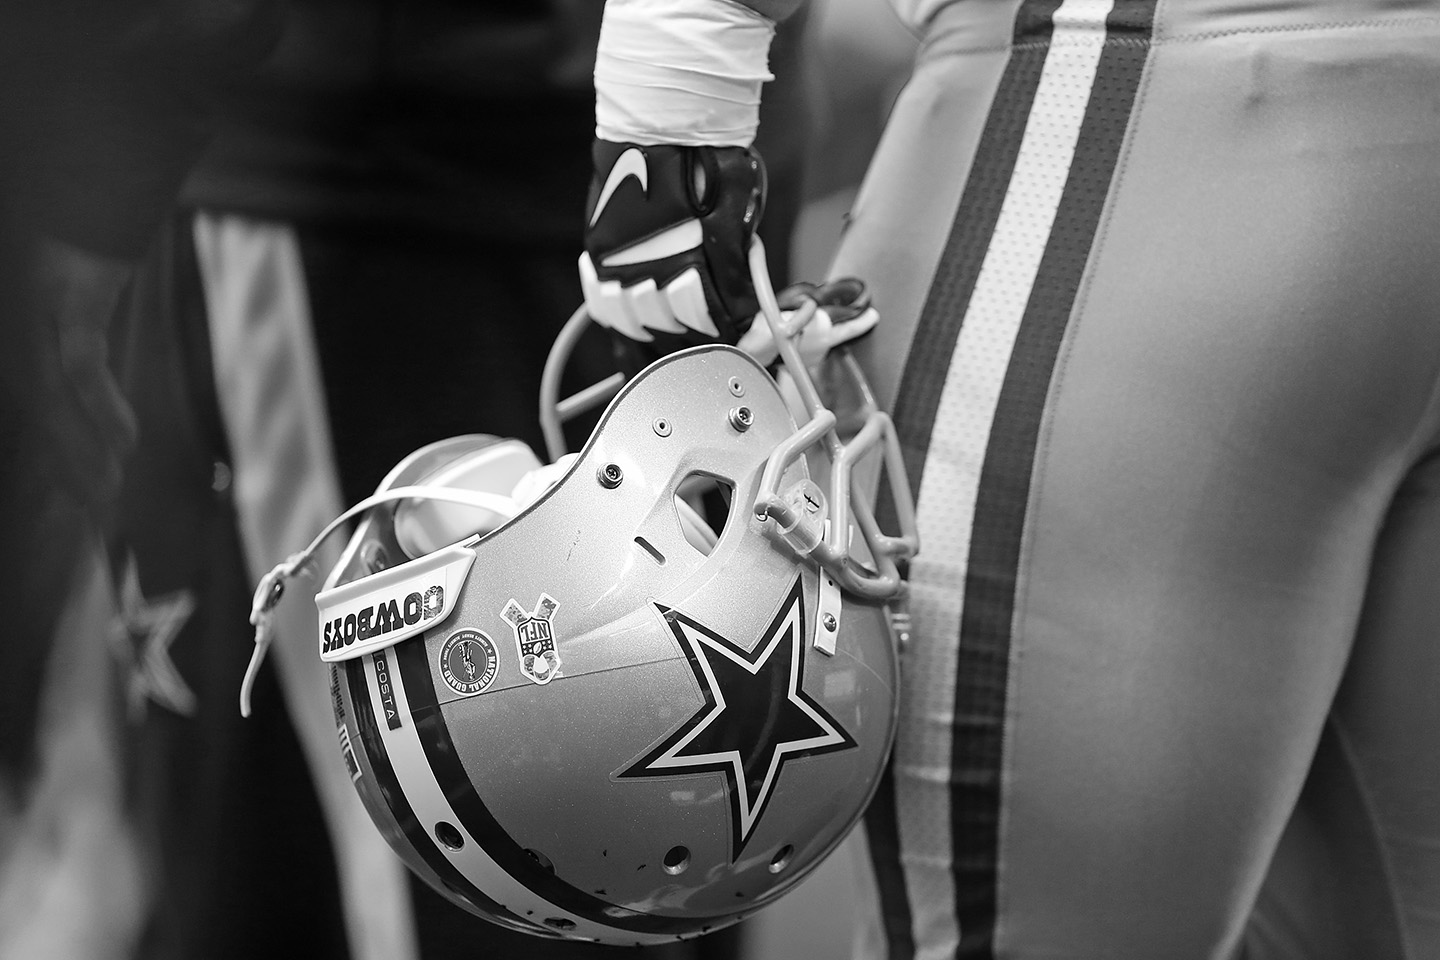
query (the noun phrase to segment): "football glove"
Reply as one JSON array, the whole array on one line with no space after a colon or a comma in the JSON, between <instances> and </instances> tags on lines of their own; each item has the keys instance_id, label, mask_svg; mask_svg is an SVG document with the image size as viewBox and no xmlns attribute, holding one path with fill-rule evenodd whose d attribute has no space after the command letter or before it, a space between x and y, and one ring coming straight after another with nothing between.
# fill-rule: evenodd
<instances>
[{"instance_id":1,"label":"football glove","mask_svg":"<svg viewBox=\"0 0 1440 960\"><path fill-rule=\"evenodd\" d=\"M621 366L632 374L654 359L684 347L719 341L734 344L749 328L759 308L750 277L748 253L763 212L766 187L764 164L751 148L660 145L644 146L596 139L593 149L594 173L587 208L583 254L579 266L587 310L593 320L613 331L620 346Z\"/></svg>"}]
</instances>

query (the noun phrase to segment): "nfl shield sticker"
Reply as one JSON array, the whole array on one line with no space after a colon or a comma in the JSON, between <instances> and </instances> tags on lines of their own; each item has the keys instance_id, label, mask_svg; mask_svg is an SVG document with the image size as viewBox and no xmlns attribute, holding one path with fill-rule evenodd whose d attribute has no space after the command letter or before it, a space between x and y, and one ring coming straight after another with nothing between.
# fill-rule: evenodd
<instances>
[{"instance_id":1,"label":"nfl shield sticker","mask_svg":"<svg viewBox=\"0 0 1440 960\"><path fill-rule=\"evenodd\" d=\"M528 612L516 599L510 599L500 615L511 625L515 636L522 673L536 684L546 684L557 675L560 664L551 622L559 603L547 594L542 593L534 609Z\"/></svg>"},{"instance_id":2,"label":"nfl shield sticker","mask_svg":"<svg viewBox=\"0 0 1440 960\"><path fill-rule=\"evenodd\" d=\"M442 645L439 660L440 674L448 686L455 692L464 696L474 695L484 691L492 683L498 668L498 658L495 646L491 638L483 632L471 629L463 629L451 634Z\"/></svg>"}]
</instances>

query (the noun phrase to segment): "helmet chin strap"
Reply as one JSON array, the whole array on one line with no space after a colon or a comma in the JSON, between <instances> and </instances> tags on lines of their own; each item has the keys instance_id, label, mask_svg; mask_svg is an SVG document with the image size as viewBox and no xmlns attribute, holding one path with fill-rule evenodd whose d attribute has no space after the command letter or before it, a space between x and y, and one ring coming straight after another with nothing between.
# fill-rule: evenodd
<instances>
[{"instance_id":1,"label":"helmet chin strap","mask_svg":"<svg viewBox=\"0 0 1440 960\"><path fill-rule=\"evenodd\" d=\"M316 552L325 541L353 517L380 505L411 499L437 500L481 508L511 519L520 512L520 507L514 499L503 495L454 487L430 485L410 485L383 490L354 504L325 526L306 548L278 564L261 579L254 594L249 622L255 626L254 647L240 690L240 712L245 718L250 715L253 686L274 634L273 611L284 595L286 582L308 572Z\"/></svg>"}]
</instances>

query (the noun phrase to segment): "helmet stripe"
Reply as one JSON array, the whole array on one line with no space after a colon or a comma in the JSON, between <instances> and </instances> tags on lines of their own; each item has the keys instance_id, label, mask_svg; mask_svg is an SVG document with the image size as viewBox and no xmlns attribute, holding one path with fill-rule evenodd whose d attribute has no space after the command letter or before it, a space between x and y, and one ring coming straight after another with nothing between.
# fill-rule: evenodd
<instances>
[{"instance_id":1,"label":"helmet stripe","mask_svg":"<svg viewBox=\"0 0 1440 960\"><path fill-rule=\"evenodd\" d=\"M424 843L467 879L467 885L484 892L486 899L476 903L486 910L494 903L502 916L513 916L532 932L613 942L662 942L672 937L646 937L574 914L549 901L498 865L489 851L489 841L470 829L466 819L457 812L444 783L435 775L429 733L415 723L375 724L394 773L396 785L413 811L419 830L410 837L417 845ZM434 703L433 684L425 664L425 648L423 642L407 642L393 648L403 667L388 674L392 706L402 718L426 711L425 703ZM385 650L363 657L364 670L371 685L371 706L377 716L381 710L379 683L375 673L377 657L389 655ZM405 653L416 654L425 673L417 682L412 670L408 685L403 678ZM411 707L406 687L418 691L422 706ZM442 831L453 839L446 844L439 838Z\"/></svg>"},{"instance_id":2,"label":"helmet stripe","mask_svg":"<svg viewBox=\"0 0 1440 960\"><path fill-rule=\"evenodd\" d=\"M462 765L437 700L423 643L403 643L395 648L401 681L409 698L409 713L436 782L457 814L465 831L479 840L500 871L569 916L608 928L607 941L635 942L638 937L654 942L697 932L697 919L666 917L635 911L600 899L564 881L528 854L494 818ZM735 918L732 914L716 918L717 927Z\"/></svg>"},{"instance_id":3,"label":"helmet stripe","mask_svg":"<svg viewBox=\"0 0 1440 960\"><path fill-rule=\"evenodd\" d=\"M397 825L416 852L446 886L488 912L501 924L526 933L549 933L536 925L510 913L480 890L440 852L412 808L390 762L376 717L366 667L371 658L365 657L338 664L344 671L349 689L357 731L382 797Z\"/></svg>"}]
</instances>

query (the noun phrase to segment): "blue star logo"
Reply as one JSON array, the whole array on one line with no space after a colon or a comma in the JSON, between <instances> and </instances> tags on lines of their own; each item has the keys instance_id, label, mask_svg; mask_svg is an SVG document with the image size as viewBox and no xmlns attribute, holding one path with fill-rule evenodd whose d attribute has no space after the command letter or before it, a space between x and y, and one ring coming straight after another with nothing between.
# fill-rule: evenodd
<instances>
[{"instance_id":1,"label":"blue star logo","mask_svg":"<svg viewBox=\"0 0 1440 960\"><path fill-rule=\"evenodd\" d=\"M616 776L623 779L683 776L716 771L724 776L731 811L732 861L738 857L764 813L786 766L793 761L856 747L856 741L803 688L806 632L801 578L797 575L789 594L753 649L749 652L681 611L659 604L653 604L684 651L705 702L698 711Z\"/></svg>"}]
</instances>

